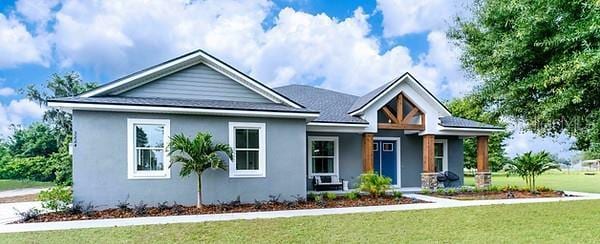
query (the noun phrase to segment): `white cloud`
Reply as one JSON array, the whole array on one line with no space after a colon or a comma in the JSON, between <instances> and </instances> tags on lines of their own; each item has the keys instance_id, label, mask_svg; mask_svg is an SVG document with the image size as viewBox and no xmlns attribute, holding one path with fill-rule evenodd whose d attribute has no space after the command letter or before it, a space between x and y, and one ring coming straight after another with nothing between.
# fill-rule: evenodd
<instances>
[{"instance_id":1,"label":"white cloud","mask_svg":"<svg viewBox=\"0 0 600 244\"><path fill-rule=\"evenodd\" d=\"M431 30L436 30L445 29L452 20L467 3L466 1L450 0L377 0L377 9L383 13L383 32L385 37L389 37L400 36L413 33L427 32Z\"/></svg>"},{"instance_id":2,"label":"white cloud","mask_svg":"<svg viewBox=\"0 0 600 244\"><path fill-rule=\"evenodd\" d=\"M27 63L34 63L46 66L48 65L47 57L49 46L47 39L43 36L35 37L30 34L24 25L14 18L12 17L7 17L0 13L0 68L8 68Z\"/></svg>"},{"instance_id":3,"label":"white cloud","mask_svg":"<svg viewBox=\"0 0 600 244\"><path fill-rule=\"evenodd\" d=\"M0 88L0 96L10 96L15 94L15 90L13 88L7 87L4 87Z\"/></svg>"},{"instance_id":4,"label":"white cloud","mask_svg":"<svg viewBox=\"0 0 600 244\"><path fill-rule=\"evenodd\" d=\"M39 31L44 31L43 29L45 28L48 21L52 18L54 14L52 10L59 2L58 0L19 0L16 4L16 9L18 13L24 17L26 21L34 23L39 24Z\"/></svg>"},{"instance_id":5,"label":"white cloud","mask_svg":"<svg viewBox=\"0 0 600 244\"><path fill-rule=\"evenodd\" d=\"M23 123L27 120L36 120L41 118L45 110L37 104L27 99L21 99L19 100L12 100L8 105L0 104L0 137L4 137L11 134L10 127L13 124L18 125Z\"/></svg>"}]
</instances>

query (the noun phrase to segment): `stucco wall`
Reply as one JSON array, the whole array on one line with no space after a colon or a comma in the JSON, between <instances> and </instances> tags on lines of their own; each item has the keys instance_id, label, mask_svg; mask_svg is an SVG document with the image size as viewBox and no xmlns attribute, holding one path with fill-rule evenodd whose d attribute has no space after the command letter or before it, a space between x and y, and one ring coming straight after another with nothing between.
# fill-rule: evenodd
<instances>
[{"instance_id":1,"label":"stucco wall","mask_svg":"<svg viewBox=\"0 0 600 244\"><path fill-rule=\"evenodd\" d=\"M283 119L243 118L183 115L153 114L109 112L74 111L73 128L76 135L76 143L73 156L73 187L75 201L91 202L104 208L113 207L117 202L129 198L130 203L142 201L152 204L164 201L176 201L182 204L195 204L196 198L197 176L179 177L179 165L172 166L170 179L127 179L127 118L170 119L171 136L181 132L191 137L200 131L209 132L213 135L215 142L228 143L228 122L266 122L266 139L267 145L266 178L228 178L228 172L207 170L203 175L203 203L210 203L233 200L239 195L242 201L266 200L270 194L281 194L282 199L290 199L291 195L306 194L306 155L304 150L306 143L305 121L301 119Z\"/></svg>"}]
</instances>

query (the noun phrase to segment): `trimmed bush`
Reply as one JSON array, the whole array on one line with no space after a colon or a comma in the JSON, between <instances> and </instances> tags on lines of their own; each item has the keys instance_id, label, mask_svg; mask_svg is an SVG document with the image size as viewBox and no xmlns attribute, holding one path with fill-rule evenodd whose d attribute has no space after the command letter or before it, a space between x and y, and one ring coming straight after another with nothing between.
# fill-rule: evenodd
<instances>
[{"instance_id":1,"label":"trimmed bush","mask_svg":"<svg viewBox=\"0 0 600 244\"><path fill-rule=\"evenodd\" d=\"M72 194L72 190L68 187L57 186L51 188L47 190L41 191L38 197L38 200L42 201L42 207L55 211L63 211L68 209L69 204L71 204L73 199Z\"/></svg>"},{"instance_id":2,"label":"trimmed bush","mask_svg":"<svg viewBox=\"0 0 600 244\"><path fill-rule=\"evenodd\" d=\"M372 172L371 172L360 175L360 190L367 192L373 196L377 197L385 194L386 190L390 189L392 179L388 177L378 175Z\"/></svg>"}]
</instances>

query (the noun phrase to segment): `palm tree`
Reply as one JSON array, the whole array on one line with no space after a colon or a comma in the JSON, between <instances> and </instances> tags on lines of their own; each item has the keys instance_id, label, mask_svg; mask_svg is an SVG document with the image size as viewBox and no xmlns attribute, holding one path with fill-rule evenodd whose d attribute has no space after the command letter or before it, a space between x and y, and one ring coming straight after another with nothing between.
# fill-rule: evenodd
<instances>
[{"instance_id":1,"label":"palm tree","mask_svg":"<svg viewBox=\"0 0 600 244\"><path fill-rule=\"evenodd\" d=\"M213 144L211 135L207 133L203 133L199 132L194 139L189 138L182 134L178 134L170 138L169 144L171 165L178 163L183 165L180 171L180 176L184 177L189 175L192 173L196 173L198 177L197 202L197 207L202 208L201 189L201 175L205 170L210 168L227 170L227 166L224 161L233 158L233 151L228 144ZM223 158L225 154L229 158Z\"/></svg>"},{"instance_id":2,"label":"palm tree","mask_svg":"<svg viewBox=\"0 0 600 244\"><path fill-rule=\"evenodd\" d=\"M530 151L516 157L510 162L505 165L505 169L509 175L514 174L521 176L525 181L531 192L536 192L536 177L547 171L552 169L556 169L560 170L560 166L556 163L549 153L544 151L537 153L533 153Z\"/></svg>"}]
</instances>

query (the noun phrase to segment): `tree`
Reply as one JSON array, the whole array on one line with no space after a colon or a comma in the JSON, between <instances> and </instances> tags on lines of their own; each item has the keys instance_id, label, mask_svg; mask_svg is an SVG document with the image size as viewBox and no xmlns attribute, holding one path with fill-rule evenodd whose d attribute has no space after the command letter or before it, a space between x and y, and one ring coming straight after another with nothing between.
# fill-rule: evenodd
<instances>
[{"instance_id":1,"label":"tree","mask_svg":"<svg viewBox=\"0 0 600 244\"><path fill-rule=\"evenodd\" d=\"M553 161L553 159L551 155L544 151L537 153L532 153L531 151L515 157L511 162L506 164L505 169L509 174L516 174L522 177L525 181L531 192L536 192L536 177L552 169L561 170L559 164Z\"/></svg>"},{"instance_id":2,"label":"tree","mask_svg":"<svg viewBox=\"0 0 600 244\"><path fill-rule=\"evenodd\" d=\"M178 134L172 137L168 146L170 149L170 159L172 163L171 166L174 164L181 164L180 176L184 177L194 173L197 175L198 182L197 197L197 207L202 208L201 189L202 191L201 179L202 173L208 168L228 170L224 160L231 159L233 156L233 152L231 147L227 144L213 144L211 135L207 133L198 133L195 138L191 139L182 134Z\"/></svg>"},{"instance_id":3,"label":"tree","mask_svg":"<svg viewBox=\"0 0 600 244\"><path fill-rule=\"evenodd\" d=\"M495 113L487 112L484 105L483 100L475 94L448 101L447 106L454 116L456 116L489 124L499 126L506 126L506 124L502 123L499 118ZM506 156L505 145L504 141L511 136L512 132L497 132L492 134L489 139L488 149L489 163L492 171L497 171L502 169L505 163L506 163L510 160ZM471 169L476 168L476 159L477 155L476 150L477 145L476 144L475 138L468 138L464 140L464 157L465 167Z\"/></svg>"},{"instance_id":4,"label":"tree","mask_svg":"<svg viewBox=\"0 0 600 244\"><path fill-rule=\"evenodd\" d=\"M564 132L577 138L576 147L582 150L590 150L600 152L600 71L600 2L596 0L553 0L523 1L477 0L472 9L472 13L468 19L457 19L454 27L449 31L449 35L463 51L461 61L466 70L473 76L484 82L478 90L480 97L485 98L486 106L499 114L526 122L528 129L541 135L554 135Z\"/></svg>"},{"instance_id":5,"label":"tree","mask_svg":"<svg viewBox=\"0 0 600 244\"><path fill-rule=\"evenodd\" d=\"M6 146L8 150L13 156L28 157L41 156L46 157L53 153L58 151L60 142L58 140L56 131L45 124L37 122L27 127L23 128L19 126L12 126L13 134L8 139Z\"/></svg>"},{"instance_id":6,"label":"tree","mask_svg":"<svg viewBox=\"0 0 600 244\"><path fill-rule=\"evenodd\" d=\"M70 72L62 76L55 74L51 75L51 80L47 81L46 87L50 93L40 90L34 85L30 85L23 91L27 98L43 106L46 106L48 99L53 98L75 96L97 87L97 83L92 83L84 82L78 73L74 72ZM61 140L71 133L72 129L72 119L71 114L68 113L55 108L49 108L44 114L43 118L44 122L50 124L52 128L58 131L59 140Z\"/></svg>"}]
</instances>

